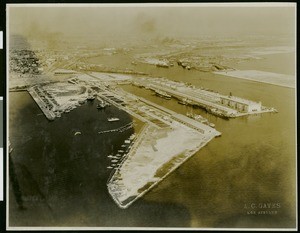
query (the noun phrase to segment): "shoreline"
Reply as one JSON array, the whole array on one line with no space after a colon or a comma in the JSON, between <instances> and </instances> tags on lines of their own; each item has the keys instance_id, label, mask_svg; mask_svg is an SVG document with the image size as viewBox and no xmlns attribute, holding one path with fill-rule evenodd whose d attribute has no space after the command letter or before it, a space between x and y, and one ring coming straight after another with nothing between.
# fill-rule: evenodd
<instances>
[{"instance_id":1,"label":"shoreline","mask_svg":"<svg viewBox=\"0 0 300 233\"><path fill-rule=\"evenodd\" d=\"M108 188L109 192L112 197L114 201L120 208L125 209L127 208L137 200L148 192L155 186L157 185L162 181L169 175L178 168L189 159L192 157L205 146L213 139L215 138L213 137L202 143L200 143L200 144L195 150L191 152L186 154L183 160L177 163L166 173L155 182L148 188L138 195L133 199L131 201L124 205L116 198L116 196L112 194L110 187L109 189L109 185L108 183ZM125 158L126 161L129 158ZM175 158L172 158L169 162ZM165 164L161 165L164 166Z\"/></svg>"},{"instance_id":2,"label":"shoreline","mask_svg":"<svg viewBox=\"0 0 300 233\"><path fill-rule=\"evenodd\" d=\"M281 74L263 71L255 70L237 70L233 71L222 71L212 72L215 74L229 77L239 79L245 80L262 83L278 86L288 88L295 89L296 83L290 83L294 80L291 78L295 76L289 75ZM290 80L287 81L283 79L286 79L282 77L287 77L285 78ZM261 80L265 78L266 79L273 79L271 80ZM280 83L285 81L289 83ZM277 79L282 78L281 81Z\"/></svg>"}]
</instances>

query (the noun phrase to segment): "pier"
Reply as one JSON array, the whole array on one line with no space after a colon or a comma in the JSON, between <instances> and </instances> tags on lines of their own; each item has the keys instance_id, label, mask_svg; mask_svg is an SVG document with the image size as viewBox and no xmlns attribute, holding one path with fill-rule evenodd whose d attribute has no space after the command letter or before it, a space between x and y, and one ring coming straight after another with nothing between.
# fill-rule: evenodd
<instances>
[{"instance_id":1,"label":"pier","mask_svg":"<svg viewBox=\"0 0 300 233\"><path fill-rule=\"evenodd\" d=\"M54 120L56 116L49 108L45 102L42 98L36 91L33 86L27 90L28 92L32 97L44 114L48 120Z\"/></svg>"},{"instance_id":2,"label":"pier","mask_svg":"<svg viewBox=\"0 0 300 233\"><path fill-rule=\"evenodd\" d=\"M133 127L133 126L132 122L131 122L127 124L118 128L114 129L107 130L103 131L100 131L97 133L101 134L113 132L123 132Z\"/></svg>"},{"instance_id":3,"label":"pier","mask_svg":"<svg viewBox=\"0 0 300 233\"><path fill-rule=\"evenodd\" d=\"M130 150L120 163L118 167L114 170L107 183L109 193L120 208L126 208L156 185L168 175L204 146L212 139L221 135L218 131L202 123L172 111L147 100L121 90L116 90L102 95L103 98L132 115L137 117L146 124L137 136ZM116 98L121 99L126 103L126 107L106 97L106 95L114 95ZM176 139L176 145L173 144Z\"/></svg>"},{"instance_id":4,"label":"pier","mask_svg":"<svg viewBox=\"0 0 300 233\"><path fill-rule=\"evenodd\" d=\"M185 100L185 104L196 106L205 109L210 113L219 117L232 118L248 115L269 112L276 112L275 108L269 108L262 106L261 102L257 102L230 95L230 96L223 95L215 92L189 86L183 83L176 82L162 78L149 78L144 77L140 78L135 78L133 82L135 86L144 87L150 89L154 91L162 91L175 98L181 101Z\"/></svg>"}]
</instances>

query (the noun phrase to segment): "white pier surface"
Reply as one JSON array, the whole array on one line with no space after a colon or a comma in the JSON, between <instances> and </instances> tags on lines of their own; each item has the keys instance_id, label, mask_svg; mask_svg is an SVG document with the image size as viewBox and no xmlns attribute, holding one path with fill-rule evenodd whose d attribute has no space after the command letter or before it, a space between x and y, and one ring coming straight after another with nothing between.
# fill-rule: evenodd
<instances>
[{"instance_id":1,"label":"white pier surface","mask_svg":"<svg viewBox=\"0 0 300 233\"><path fill-rule=\"evenodd\" d=\"M180 166L184 162L215 137L220 135L220 132L208 126L180 114L178 114L141 98L132 99L132 103L123 108L130 113L138 113L142 111L145 123L144 128L140 131L132 145L131 150L117 168L107 184L109 193L117 204L122 208L126 208L165 178L170 173ZM134 95L127 95L127 98L132 96Z\"/></svg>"}]
</instances>

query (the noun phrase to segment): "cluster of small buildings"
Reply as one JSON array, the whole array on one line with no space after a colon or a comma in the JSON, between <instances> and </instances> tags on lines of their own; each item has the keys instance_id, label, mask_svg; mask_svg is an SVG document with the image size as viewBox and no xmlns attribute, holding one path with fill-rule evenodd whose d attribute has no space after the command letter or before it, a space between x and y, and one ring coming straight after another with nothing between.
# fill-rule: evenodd
<instances>
[{"instance_id":1,"label":"cluster of small buildings","mask_svg":"<svg viewBox=\"0 0 300 233\"><path fill-rule=\"evenodd\" d=\"M181 58L177 60L177 64L185 69L191 70L189 69L195 69L200 71L209 72L225 70L227 70L232 69L228 67L220 64L220 63L222 59L221 58L205 56L197 56L195 57Z\"/></svg>"},{"instance_id":2,"label":"cluster of small buildings","mask_svg":"<svg viewBox=\"0 0 300 233\"><path fill-rule=\"evenodd\" d=\"M163 67L167 68L176 64L181 67L188 70L194 69L205 72L210 72L228 70L232 70L231 68L224 65L220 64L224 59L219 57L203 56L193 56L189 54L182 54L178 55L158 55L154 57L152 56L141 58L140 61L141 62L153 65L155 65L158 67Z\"/></svg>"},{"instance_id":3,"label":"cluster of small buildings","mask_svg":"<svg viewBox=\"0 0 300 233\"><path fill-rule=\"evenodd\" d=\"M41 71L40 66L40 62L36 55L33 51L29 50L11 50L10 53L9 66L11 71L18 73L27 74L40 74Z\"/></svg>"}]
</instances>

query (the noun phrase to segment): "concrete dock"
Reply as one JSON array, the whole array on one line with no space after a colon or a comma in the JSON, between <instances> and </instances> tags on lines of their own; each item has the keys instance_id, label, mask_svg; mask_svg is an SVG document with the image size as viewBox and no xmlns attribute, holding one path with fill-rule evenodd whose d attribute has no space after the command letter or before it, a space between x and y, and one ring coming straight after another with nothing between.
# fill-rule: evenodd
<instances>
[{"instance_id":1,"label":"concrete dock","mask_svg":"<svg viewBox=\"0 0 300 233\"><path fill-rule=\"evenodd\" d=\"M113 199L120 208L126 208L156 185L178 167L215 137L220 136L220 132L206 125L153 103L147 100L122 91L117 90L109 93L125 101L126 105L125 107L108 99L106 100L134 116L138 116L141 121L145 123L144 127L137 136L130 151L123 159L110 178L107 183L108 190ZM106 94L102 93L103 98L108 95L107 91Z\"/></svg>"},{"instance_id":2,"label":"concrete dock","mask_svg":"<svg viewBox=\"0 0 300 233\"><path fill-rule=\"evenodd\" d=\"M49 108L46 104L42 99L40 95L38 95L34 89L34 87L32 87L27 90L28 92L32 97L44 114L48 120L54 120L56 116Z\"/></svg>"},{"instance_id":3,"label":"concrete dock","mask_svg":"<svg viewBox=\"0 0 300 233\"><path fill-rule=\"evenodd\" d=\"M261 102L257 102L230 95L230 96L223 95L212 91L205 90L202 88L197 88L185 85L186 84L173 81L163 78L155 78L143 77L141 78L134 78L133 83L138 86L147 88L155 91L159 90L164 92L181 101L185 100L187 104L200 107L205 109L212 114L220 117L233 118L248 115L261 113L268 112L276 112L275 108L269 108L262 106Z\"/></svg>"}]
</instances>

